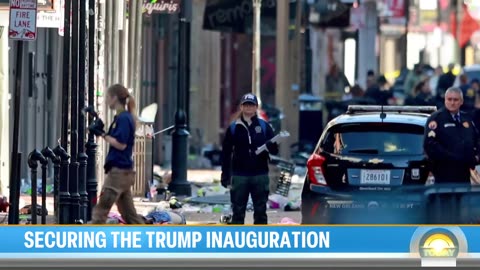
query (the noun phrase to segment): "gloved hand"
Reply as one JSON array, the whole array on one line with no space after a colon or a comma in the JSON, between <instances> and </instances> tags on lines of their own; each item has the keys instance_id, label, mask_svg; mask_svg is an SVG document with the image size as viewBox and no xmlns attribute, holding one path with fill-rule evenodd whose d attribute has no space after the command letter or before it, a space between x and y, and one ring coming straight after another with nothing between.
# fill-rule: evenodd
<instances>
[{"instance_id":1,"label":"gloved hand","mask_svg":"<svg viewBox=\"0 0 480 270\"><path fill-rule=\"evenodd\" d=\"M88 128L89 132L90 132L96 136L102 136L104 133L105 135L104 127L104 125L103 121L99 118L97 118Z\"/></svg>"},{"instance_id":2,"label":"gloved hand","mask_svg":"<svg viewBox=\"0 0 480 270\"><path fill-rule=\"evenodd\" d=\"M266 144L267 150L271 153L277 153L278 151L278 143L270 141L267 141Z\"/></svg>"},{"instance_id":3,"label":"gloved hand","mask_svg":"<svg viewBox=\"0 0 480 270\"><path fill-rule=\"evenodd\" d=\"M221 185L225 188L229 188L227 187L231 185L231 176L226 174L222 173L221 178Z\"/></svg>"}]
</instances>

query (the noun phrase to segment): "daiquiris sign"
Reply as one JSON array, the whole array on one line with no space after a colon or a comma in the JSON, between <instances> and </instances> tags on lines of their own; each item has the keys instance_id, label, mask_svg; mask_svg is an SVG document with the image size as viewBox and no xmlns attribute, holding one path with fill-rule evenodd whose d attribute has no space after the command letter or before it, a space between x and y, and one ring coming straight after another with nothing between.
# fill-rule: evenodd
<instances>
[{"instance_id":1,"label":"daiquiris sign","mask_svg":"<svg viewBox=\"0 0 480 270\"><path fill-rule=\"evenodd\" d=\"M157 13L170 14L178 13L180 10L180 1L182 0L144 0L143 5L143 12L149 15L153 13Z\"/></svg>"}]
</instances>

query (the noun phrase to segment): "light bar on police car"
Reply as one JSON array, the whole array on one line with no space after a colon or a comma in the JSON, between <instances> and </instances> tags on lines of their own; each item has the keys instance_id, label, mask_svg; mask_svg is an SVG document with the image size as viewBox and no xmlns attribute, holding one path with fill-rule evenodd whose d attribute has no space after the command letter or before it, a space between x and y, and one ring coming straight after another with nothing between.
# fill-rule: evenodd
<instances>
[{"instance_id":1,"label":"light bar on police car","mask_svg":"<svg viewBox=\"0 0 480 270\"><path fill-rule=\"evenodd\" d=\"M437 110L436 106L390 106L368 105L349 105L347 111L350 114L358 112L399 112L428 113L432 113L436 111Z\"/></svg>"}]
</instances>

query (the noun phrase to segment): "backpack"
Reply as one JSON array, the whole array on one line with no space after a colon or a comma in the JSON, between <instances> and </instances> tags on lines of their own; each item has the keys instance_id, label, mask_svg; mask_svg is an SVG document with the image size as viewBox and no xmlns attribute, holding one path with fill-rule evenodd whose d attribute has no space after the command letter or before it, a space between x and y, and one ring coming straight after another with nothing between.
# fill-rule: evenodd
<instances>
[{"instance_id":1,"label":"backpack","mask_svg":"<svg viewBox=\"0 0 480 270\"><path fill-rule=\"evenodd\" d=\"M259 123L263 132L266 137L267 133L267 126L266 128L267 122L262 119L259 118ZM230 130L232 135L234 135L236 126L236 120L230 124Z\"/></svg>"}]
</instances>

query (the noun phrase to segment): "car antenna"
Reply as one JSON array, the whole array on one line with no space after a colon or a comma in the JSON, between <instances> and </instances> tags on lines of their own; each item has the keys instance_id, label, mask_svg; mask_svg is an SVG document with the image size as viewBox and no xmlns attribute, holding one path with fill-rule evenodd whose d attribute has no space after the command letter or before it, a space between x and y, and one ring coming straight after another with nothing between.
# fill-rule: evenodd
<instances>
[{"instance_id":1,"label":"car antenna","mask_svg":"<svg viewBox=\"0 0 480 270\"><path fill-rule=\"evenodd\" d=\"M382 103L381 108L381 110L380 117L382 121L383 124L383 121L386 117L386 115L384 111L384 106Z\"/></svg>"}]
</instances>

